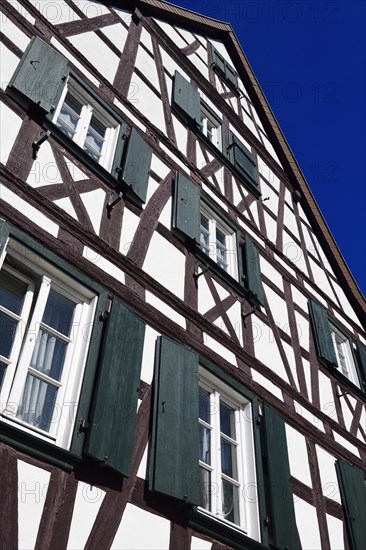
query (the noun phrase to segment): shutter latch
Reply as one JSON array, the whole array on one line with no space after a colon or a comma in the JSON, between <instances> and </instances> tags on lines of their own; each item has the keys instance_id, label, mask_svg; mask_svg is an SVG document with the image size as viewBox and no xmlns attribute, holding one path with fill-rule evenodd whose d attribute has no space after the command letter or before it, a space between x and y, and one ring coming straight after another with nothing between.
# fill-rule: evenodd
<instances>
[{"instance_id":1,"label":"shutter latch","mask_svg":"<svg viewBox=\"0 0 366 550\"><path fill-rule=\"evenodd\" d=\"M87 423L87 420L83 418L81 418L79 422L77 433L79 437L82 432L86 433L90 425L88 421Z\"/></svg>"}]
</instances>

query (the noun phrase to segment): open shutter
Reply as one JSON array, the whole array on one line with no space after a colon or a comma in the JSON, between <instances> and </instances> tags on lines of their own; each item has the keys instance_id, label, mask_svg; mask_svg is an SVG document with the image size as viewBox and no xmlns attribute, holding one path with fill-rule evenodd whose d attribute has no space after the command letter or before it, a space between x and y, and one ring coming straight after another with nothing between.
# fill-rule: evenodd
<instances>
[{"instance_id":1,"label":"open shutter","mask_svg":"<svg viewBox=\"0 0 366 550\"><path fill-rule=\"evenodd\" d=\"M151 489L195 505L199 503L198 429L198 354L164 337L159 337L156 347L154 389L154 407L152 445L150 460L150 474L149 484Z\"/></svg>"},{"instance_id":2,"label":"open shutter","mask_svg":"<svg viewBox=\"0 0 366 550\"><path fill-rule=\"evenodd\" d=\"M60 98L68 76L69 72L67 59L47 44L37 37L34 37L28 46L9 84L9 89L10 93L15 92L17 98L26 109L33 103L47 113L51 112L55 109Z\"/></svg>"},{"instance_id":3,"label":"open shutter","mask_svg":"<svg viewBox=\"0 0 366 550\"><path fill-rule=\"evenodd\" d=\"M175 73L173 87L173 97L172 99L173 105L177 107L180 111L183 114L191 121L195 121L198 126L200 123L200 96L198 91L177 71Z\"/></svg>"},{"instance_id":4,"label":"open shutter","mask_svg":"<svg viewBox=\"0 0 366 550\"><path fill-rule=\"evenodd\" d=\"M241 174L247 178L249 176L251 184L258 187L256 167L256 163L253 155L245 146L232 132L230 138L231 145L230 146L230 160L237 170Z\"/></svg>"},{"instance_id":5,"label":"open shutter","mask_svg":"<svg viewBox=\"0 0 366 550\"><path fill-rule=\"evenodd\" d=\"M126 148L127 140L126 134L128 126L125 122L122 122L120 127L115 149L113 162L112 164L111 173L116 179L120 179L122 176L122 166L125 148Z\"/></svg>"},{"instance_id":6,"label":"open shutter","mask_svg":"<svg viewBox=\"0 0 366 550\"><path fill-rule=\"evenodd\" d=\"M221 75L225 77L225 61L224 59L218 51L214 48L213 51L213 57L214 67Z\"/></svg>"},{"instance_id":7,"label":"open shutter","mask_svg":"<svg viewBox=\"0 0 366 550\"><path fill-rule=\"evenodd\" d=\"M245 262L247 281L247 288L256 298L260 305L264 305L265 301L264 291L261 276L259 254L257 249L250 238L246 235L245 242Z\"/></svg>"},{"instance_id":8,"label":"open shutter","mask_svg":"<svg viewBox=\"0 0 366 550\"><path fill-rule=\"evenodd\" d=\"M319 359L331 364L337 367L337 361L333 344L332 339L327 311L322 306L311 300L309 302L309 310L311 322L318 355Z\"/></svg>"},{"instance_id":9,"label":"open shutter","mask_svg":"<svg viewBox=\"0 0 366 550\"><path fill-rule=\"evenodd\" d=\"M104 342L98 380L96 388L84 452L118 472L126 476L130 475L131 460L134 438L139 385L145 328L145 324L119 301L114 299L108 321L107 332Z\"/></svg>"},{"instance_id":10,"label":"open shutter","mask_svg":"<svg viewBox=\"0 0 366 550\"><path fill-rule=\"evenodd\" d=\"M271 407L264 405L264 420L266 451L269 479L269 490L272 514L271 518L275 539L276 548L283 550L297 550L299 547L295 516L292 488L289 465L285 427L283 419L275 413Z\"/></svg>"},{"instance_id":11,"label":"open shutter","mask_svg":"<svg viewBox=\"0 0 366 550\"><path fill-rule=\"evenodd\" d=\"M365 548L366 534L366 473L358 468L339 460L336 463L336 469L339 485L342 503L344 511L344 517L347 529L348 539L350 550L360 550Z\"/></svg>"},{"instance_id":12,"label":"open shutter","mask_svg":"<svg viewBox=\"0 0 366 550\"><path fill-rule=\"evenodd\" d=\"M1 219L0 220L0 259L1 257L9 236L9 228L8 224L5 220ZM0 262L0 267L1 265L1 260Z\"/></svg>"},{"instance_id":13,"label":"open shutter","mask_svg":"<svg viewBox=\"0 0 366 550\"><path fill-rule=\"evenodd\" d=\"M366 392L366 349L362 344L358 343L357 344L357 350L358 362L359 370L361 374L362 380L361 382L363 390Z\"/></svg>"},{"instance_id":14,"label":"open shutter","mask_svg":"<svg viewBox=\"0 0 366 550\"><path fill-rule=\"evenodd\" d=\"M179 171L176 175L174 191L173 216L173 228L174 228L180 231L186 236L199 242L200 236L200 190L191 180L181 173Z\"/></svg>"},{"instance_id":15,"label":"open shutter","mask_svg":"<svg viewBox=\"0 0 366 550\"><path fill-rule=\"evenodd\" d=\"M237 79L237 74L235 70L227 63L226 64L226 78L227 82L232 88L237 89L238 84Z\"/></svg>"},{"instance_id":16,"label":"open shutter","mask_svg":"<svg viewBox=\"0 0 366 550\"><path fill-rule=\"evenodd\" d=\"M135 194L139 197L142 202L146 202L147 189L152 156L152 150L150 146L137 131L133 128L130 135L127 146L127 151L125 157L122 175L122 179L130 186Z\"/></svg>"}]
</instances>

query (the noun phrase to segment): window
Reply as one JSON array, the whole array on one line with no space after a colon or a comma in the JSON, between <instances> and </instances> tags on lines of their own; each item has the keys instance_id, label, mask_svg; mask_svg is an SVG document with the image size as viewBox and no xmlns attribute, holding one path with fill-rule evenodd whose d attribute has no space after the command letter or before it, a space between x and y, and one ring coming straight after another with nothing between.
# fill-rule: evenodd
<instances>
[{"instance_id":1,"label":"window","mask_svg":"<svg viewBox=\"0 0 366 550\"><path fill-rule=\"evenodd\" d=\"M21 428L34 433L65 448L69 447L71 432L70 416L73 420L76 411L68 410L72 403L76 401L79 385L85 366L89 338L97 300L95 294L40 258L28 253L21 252L14 242L10 241L7 248L7 254L1 269L0 300L0 312L2 324L1 353L0 358L2 369L1 401L2 405L1 414Z\"/></svg>"},{"instance_id":2,"label":"window","mask_svg":"<svg viewBox=\"0 0 366 550\"><path fill-rule=\"evenodd\" d=\"M0 440L11 441L12 445L63 467L75 464L85 455L98 464L102 463L122 475L130 475L138 395L145 326L143 321L96 283L22 232L0 219L0 384Z\"/></svg>"},{"instance_id":3,"label":"window","mask_svg":"<svg viewBox=\"0 0 366 550\"><path fill-rule=\"evenodd\" d=\"M202 106L201 109L201 117L200 122L201 126L201 130L204 136L216 147L221 151L222 149L221 128L221 124L213 114L206 108Z\"/></svg>"},{"instance_id":4,"label":"window","mask_svg":"<svg viewBox=\"0 0 366 550\"><path fill-rule=\"evenodd\" d=\"M231 90L237 94L239 93L238 86L238 77L236 72L234 69L223 57L214 47L213 49L213 67L215 71L216 71L229 87Z\"/></svg>"},{"instance_id":5,"label":"window","mask_svg":"<svg viewBox=\"0 0 366 550\"><path fill-rule=\"evenodd\" d=\"M348 381L352 383L353 388L364 390L366 379L366 357L365 348L358 343L357 348L357 354L355 354L352 342L348 336L330 320L326 309L310 299L309 304L310 318L319 360L324 363L327 367L332 368L332 373L344 382Z\"/></svg>"},{"instance_id":6,"label":"window","mask_svg":"<svg viewBox=\"0 0 366 550\"><path fill-rule=\"evenodd\" d=\"M211 376L201 367L200 371L199 398L199 456L200 478L200 509L208 512L220 520L241 528L253 538L259 541L259 528L258 511L254 505L257 501L255 465L253 451L254 445L251 419L252 415L250 402L234 391ZM248 491L248 499L242 498L246 487Z\"/></svg>"},{"instance_id":7,"label":"window","mask_svg":"<svg viewBox=\"0 0 366 550\"><path fill-rule=\"evenodd\" d=\"M7 92L39 122L67 149L101 179L114 188L125 191L133 199L137 198L139 203L146 201L147 191L152 155L152 149L136 128L130 129L124 121L116 114L114 109L100 99L69 67L68 60L46 43L37 37L33 37L28 46L7 88Z\"/></svg>"},{"instance_id":8,"label":"window","mask_svg":"<svg viewBox=\"0 0 366 550\"><path fill-rule=\"evenodd\" d=\"M238 278L237 253L236 232L234 231L211 210L206 205L202 204L201 207L200 230L200 246L203 252L209 256L221 268L237 280Z\"/></svg>"},{"instance_id":9,"label":"window","mask_svg":"<svg viewBox=\"0 0 366 550\"><path fill-rule=\"evenodd\" d=\"M94 160L109 171L111 171L115 148L119 127L118 123L89 95L85 91L76 81L69 77L68 83L64 88L63 92L54 116L53 121L59 129L78 145Z\"/></svg>"},{"instance_id":10,"label":"window","mask_svg":"<svg viewBox=\"0 0 366 550\"><path fill-rule=\"evenodd\" d=\"M276 547L294 550L298 545L284 421L268 406L264 404L262 416L255 396L241 384L195 352L165 337L159 337L156 344L151 445L149 456L149 489L170 498L172 506L183 503L179 510L187 515L188 525L234 548L259 548L258 543L252 545L253 541L260 541L265 547L269 541L268 525L271 524L271 541ZM267 458L268 501L265 495L263 480L264 474L262 454Z\"/></svg>"}]
</instances>

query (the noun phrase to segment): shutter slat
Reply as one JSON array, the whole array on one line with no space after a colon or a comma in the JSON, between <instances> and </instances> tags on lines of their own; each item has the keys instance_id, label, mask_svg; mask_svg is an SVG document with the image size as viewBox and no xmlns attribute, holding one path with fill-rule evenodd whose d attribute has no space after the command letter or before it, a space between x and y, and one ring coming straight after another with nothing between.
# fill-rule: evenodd
<instances>
[{"instance_id":1,"label":"shutter slat","mask_svg":"<svg viewBox=\"0 0 366 550\"><path fill-rule=\"evenodd\" d=\"M127 477L130 473L131 460L134 438L139 385L145 328L145 324L119 301L114 299L108 321L107 334L104 343L99 374L85 447L85 453Z\"/></svg>"},{"instance_id":2,"label":"shutter slat","mask_svg":"<svg viewBox=\"0 0 366 550\"><path fill-rule=\"evenodd\" d=\"M173 95L172 102L189 121L195 121L196 126L200 124L200 96L198 91L177 71L175 73L173 87Z\"/></svg>"},{"instance_id":3,"label":"shutter slat","mask_svg":"<svg viewBox=\"0 0 366 550\"><path fill-rule=\"evenodd\" d=\"M265 404L264 407L264 419L266 450L269 478L269 490L271 499L272 519L272 525L274 530L276 547L282 550L296 550L299 548L298 543L291 479L287 448L285 425L283 419L275 413L273 409Z\"/></svg>"},{"instance_id":4,"label":"shutter slat","mask_svg":"<svg viewBox=\"0 0 366 550\"><path fill-rule=\"evenodd\" d=\"M327 364L331 364L337 367L337 361L331 334L328 315L327 311L322 306L311 300L309 302L309 308L310 318L319 359L324 360Z\"/></svg>"},{"instance_id":5,"label":"shutter slat","mask_svg":"<svg viewBox=\"0 0 366 550\"><path fill-rule=\"evenodd\" d=\"M233 88L237 89L238 84L237 79L237 74L235 70L226 62L226 78L228 82L228 84L232 86Z\"/></svg>"},{"instance_id":6,"label":"shutter slat","mask_svg":"<svg viewBox=\"0 0 366 550\"><path fill-rule=\"evenodd\" d=\"M252 178L251 183L258 186L256 169L256 163L252 154L238 138L231 132L231 140L230 159L238 171L243 175L247 177L248 175Z\"/></svg>"},{"instance_id":7,"label":"shutter slat","mask_svg":"<svg viewBox=\"0 0 366 550\"><path fill-rule=\"evenodd\" d=\"M366 535L366 473L356 467L339 460L336 463L336 471L338 479L342 503L344 511L344 517L347 529L348 539L350 550L360 550L365 547Z\"/></svg>"},{"instance_id":8,"label":"shutter slat","mask_svg":"<svg viewBox=\"0 0 366 550\"><path fill-rule=\"evenodd\" d=\"M125 158L122 177L125 183L132 187L133 192L139 197L142 202L146 201L148 182L152 156L152 150L150 146L138 132L135 128L133 128L130 135L127 146L127 152Z\"/></svg>"},{"instance_id":9,"label":"shutter slat","mask_svg":"<svg viewBox=\"0 0 366 550\"><path fill-rule=\"evenodd\" d=\"M188 237L199 242L200 236L200 190L191 180L181 173L179 171L176 176L174 192L173 217L173 227L181 232Z\"/></svg>"},{"instance_id":10,"label":"shutter slat","mask_svg":"<svg viewBox=\"0 0 366 550\"><path fill-rule=\"evenodd\" d=\"M199 500L198 430L198 354L164 337L160 337L157 342L155 364L154 393L154 409L152 445L150 468L150 489L193 504L198 506Z\"/></svg>"},{"instance_id":11,"label":"shutter slat","mask_svg":"<svg viewBox=\"0 0 366 550\"><path fill-rule=\"evenodd\" d=\"M217 71L219 71L225 78L225 61L223 57L219 53L216 49L213 49L213 54L214 66Z\"/></svg>"},{"instance_id":12,"label":"shutter slat","mask_svg":"<svg viewBox=\"0 0 366 550\"><path fill-rule=\"evenodd\" d=\"M265 305L265 298L263 286L261 276L259 254L257 249L250 238L246 235L245 244L245 260L247 280L247 286L249 291L255 296L257 300L261 305Z\"/></svg>"},{"instance_id":13,"label":"shutter slat","mask_svg":"<svg viewBox=\"0 0 366 550\"><path fill-rule=\"evenodd\" d=\"M53 110L57 106L67 79L69 72L67 59L36 36L31 41L22 58L9 84L9 91L16 91L18 98L25 108L28 108L32 103L37 105L47 113Z\"/></svg>"}]
</instances>

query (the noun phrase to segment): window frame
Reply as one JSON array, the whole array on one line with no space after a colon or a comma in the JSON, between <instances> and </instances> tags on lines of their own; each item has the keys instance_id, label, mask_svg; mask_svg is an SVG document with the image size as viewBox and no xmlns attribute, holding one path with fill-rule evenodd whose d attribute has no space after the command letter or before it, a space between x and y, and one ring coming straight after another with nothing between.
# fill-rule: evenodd
<instances>
[{"instance_id":1,"label":"window frame","mask_svg":"<svg viewBox=\"0 0 366 550\"><path fill-rule=\"evenodd\" d=\"M205 142L207 141L217 149L221 154L223 150L223 130L222 123L220 119L206 103L201 99L200 104L200 110L201 118L198 132L205 138ZM212 140L209 136L208 126L209 122L213 130L212 135Z\"/></svg>"},{"instance_id":2,"label":"window frame","mask_svg":"<svg viewBox=\"0 0 366 550\"><path fill-rule=\"evenodd\" d=\"M356 386L361 390L361 383L360 376L358 372L357 364L355 359L355 355L351 341L349 337L329 318L329 326L332 338L332 341L334 348L337 361L337 370L343 377ZM340 345L344 354L345 364L345 368L343 368L339 350L338 347ZM347 368L348 373L343 372Z\"/></svg>"}]
</instances>

